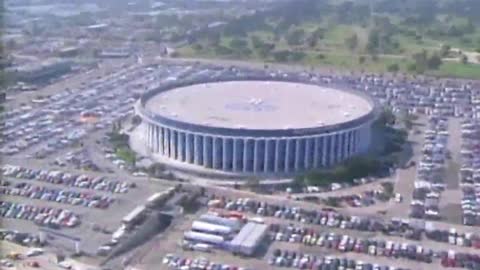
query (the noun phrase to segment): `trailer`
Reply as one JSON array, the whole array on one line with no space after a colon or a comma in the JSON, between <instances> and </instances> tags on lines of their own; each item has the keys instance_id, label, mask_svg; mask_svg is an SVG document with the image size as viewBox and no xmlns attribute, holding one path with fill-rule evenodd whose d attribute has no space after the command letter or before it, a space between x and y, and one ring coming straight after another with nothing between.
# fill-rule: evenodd
<instances>
[{"instance_id":1,"label":"trailer","mask_svg":"<svg viewBox=\"0 0 480 270\"><path fill-rule=\"evenodd\" d=\"M236 231L240 230L240 229L242 225L240 221L238 219L234 218L226 218L222 217L209 213L200 216L199 220L205 222L228 227Z\"/></svg>"},{"instance_id":2,"label":"trailer","mask_svg":"<svg viewBox=\"0 0 480 270\"><path fill-rule=\"evenodd\" d=\"M197 232L193 231L189 231L185 233L184 234L184 239L188 241L191 241L197 243L203 243L215 245L221 245L223 244L225 240L222 236L212 234Z\"/></svg>"},{"instance_id":3,"label":"trailer","mask_svg":"<svg viewBox=\"0 0 480 270\"><path fill-rule=\"evenodd\" d=\"M233 233L233 232L232 228L226 226L200 221L194 221L192 225L192 230L195 231L220 235L229 235Z\"/></svg>"},{"instance_id":4,"label":"trailer","mask_svg":"<svg viewBox=\"0 0 480 270\"><path fill-rule=\"evenodd\" d=\"M122 220L123 224L124 224L128 227L134 226L135 225L141 221L144 217L145 215L146 209L145 205L142 205L138 206L124 217Z\"/></svg>"}]
</instances>

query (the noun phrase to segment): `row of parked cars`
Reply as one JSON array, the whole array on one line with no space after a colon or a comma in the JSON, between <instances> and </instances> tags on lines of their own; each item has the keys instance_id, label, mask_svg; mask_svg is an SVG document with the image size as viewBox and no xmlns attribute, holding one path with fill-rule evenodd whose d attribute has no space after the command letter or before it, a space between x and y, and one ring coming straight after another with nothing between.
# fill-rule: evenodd
<instances>
[{"instance_id":1,"label":"row of parked cars","mask_svg":"<svg viewBox=\"0 0 480 270\"><path fill-rule=\"evenodd\" d=\"M273 266L303 269L322 270L405 270L407 269L368 263L358 260L349 259L344 257L328 256L317 256L301 252L277 249L273 252L272 256L268 259L268 263Z\"/></svg>"},{"instance_id":2,"label":"row of parked cars","mask_svg":"<svg viewBox=\"0 0 480 270\"><path fill-rule=\"evenodd\" d=\"M338 202L340 205L352 207L366 207L374 205L378 202L383 202L388 201L389 197L382 188L377 189L369 190L356 194L352 194L340 196L330 196L322 200L325 204L332 200ZM303 198L306 200L311 201L313 198L310 196Z\"/></svg>"},{"instance_id":3,"label":"row of parked cars","mask_svg":"<svg viewBox=\"0 0 480 270\"><path fill-rule=\"evenodd\" d=\"M445 252L445 251L440 254L441 262L441 266L446 267L465 268L471 270L480 270L480 255L478 254L473 254L459 253L452 251Z\"/></svg>"},{"instance_id":4,"label":"row of parked cars","mask_svg":"<svg viewBox=\"0 0 480 270\"><path fill-rule=\"evenodd\" d=\"M135 186L135 185L115 180L110 180L105 177L95 177L82 174L73 174L60 171L56 171L29 169L21 166L11 165L4 165L2 168L3 176L12 177L21 179L34 180L56 184L102 191L106 191L114 193L126 193L131 188Z\"/></svg>"},{"instance_id":5,"label":"row of parked cars","mask_svg":"<svg viewBox=\"0 0 480 270\"><path fill-rule=\"evenodd\" d=\"M467 247L472 247L480 250L480 235L469 232L467 233L460 233L455 230L453 228L449 230L438 230L440 229L426 230L424 235L429 239L440 242L448 243L452 245L462 246Z\"/></svg>"},{"instance_id":6,"label":"row of parked cars","mask_svg":"<svg viewBox=\"0 0 480 270\"><path fill-rule=\"evenodd\" d=\"M0 240L3 240L16 243L25 246L39 246L41 245L40 240L38 235L34 234L16 231L17 230L0 229Z\"/></svg>"},{"instance_id":7,"label":"row of parked cars","mask_svg":"<svg viewBox=\"0 0 480 270\"><path fill-rule=\"evenodd\" d=\"M188 258L182 257L172 254L167 254L163 259L162 263L172 269L185 270L227 270L249 270L249 268L238 267L226 264L219 263L213 262L205 258Z\"/></svg>"},{"instance_id":8,"label":"row of parked cars","mask_svg":"<svg viewBox=\"0 0 480 270\"><path fill-rule=\"evenodd\" d=\"M255 215L275 217L281 219L298 221L307 224L311 224L337 228L348 230L380 232L386 235L398 236L414 240L421 240L423 235L434 241L445 242L454 245L468 246L465 244L470 244L471 247L477 247L477 241L480 241L480 234L476 233L453 233L447 230L443 230L432 228L425 228L425 224L419 224L408 219L403 219L393 218L389 220L385 220L368 217L355 216L339 213L328 208L324 209L309 210L298 207L291 207L287 205L283 205L259 201L249 198L240 198L234 199L212 194L208 197L211 198L207 205L212 208L218 208L234 211L250 213ZM471 241L453 242L444 236L446 235L463 239L469 238Z\"/></svg>"},{"instance_id":9,"label":"row of parked cars","mask_svg":"<svg viewBox=\"0 0 480 270\"><path fill-rule=\"evenodd\" d=\"M445 188L444 177L445 162L447 158L448 148L447 150L448 134L448 130L447 119L439 116L430 116L427 129L424 135L424 144L422 150L422 155L417 167L417 174L415 182L415 187L412 195L412 199L410 211L410 216L416 218L421 218L437 220L440 219L439 206L441 194Z\"/></svg>"},{"instance_id":10,"label":"row of parked cars","mask_svg":"<svg viewBox=\"0 0 480 270\"><path fill-rule=\"evenodd\" d=\"M124 118L133 112L132 104L140 95L144 91L158 87L161 83L165 83L169 79L183 78L196 74L205 73L206 69L194 69L190 66L183 65L148 67L143 67L135 65L108 75L82 84L78 89L67 89L54 95L42 97L40 102L32 100L32 106L27 106L14 114L1 114L6 119L5 128L0 128L7 140L0 141L0 152L6 154L16 154L37 144L39 149L33 156L37 158L44 158L60 150L80 142L89 133L100 129L104 129L113 123ZM220 75L214 72L209 72L203 76ZM94 116L93 123L91 118L83 116Z\"/></svg>"},{"instance_id":11,"label":"row of parked cars","mask_svg":"<svg viewBox=\"0 0 480 270\"><path fill-rule=\"evenodd\" d=\"M478 135L480 131L480 124L477 120L467 119L462 122L462 148L460 152L461 165L460 172L461 187L463 194L461 203L463 218L463 224L471 226L480 225L480 163L478 158L480 153L480 140Z\"/></svg>"},{"instance_id":12,"label":"row of parked cars","mask_svg":"<svg viewBox=\"0 0 480 270\"><path fill-rule=\"evenodd\" d=\"M80 218L70 210L57 208L47 207L42 207L33 205L3 201L0 201L0 217L7 218L29 220L40 226L47 226L55 229L63 227L71 228L76 226L80 224Z\"/></svg>"},{"instance_id":13,"label":"row of parked cars","mask_svg":"<svg viewBox=\"0 0 480 270\"><path fill-rule=\"evenodd\" d=\"M0 194L15 196L19 196L29 198L56 202L65 204L78 205L86 207L105 209L115 200L113 198L105 195L99 195L90 193L59 189L60 188L51 188L43 186L37 186L24 182L6 187L0 187Z\"/></svg>"},{"instance_id":14,"label":"row of parked cars","mask_svg":"<svg viewBox=\"0 0 480 270\"><path fill-rule=\"evenodd\" d=\"M28 106L17 114L13 114L7 120L3 132L7 138L0 146L4 146L1 150L6 154L15 154L34 145L46 143L36 154L36 158L42 158L68 146L78 142L91 131L97 128L104 128L114 121L126 116L132 111L131 104L136 93L131 90L133 86L154 71L136 67L128 70L121 70L106 78L98 78L75 91L68 88L61 92L51 96L43 98L41 103L32 101L32 106ZM80 117L83 113L91 113L100 116L95 125L84 125ZM121 100L114 97L122 97Z\"/></svg>"},{"instance_id":15,"label":"row of parked cars","mask_svg":"<svg viewBox=\"0 0 480 270\"><path fill-rule=\"evenodd\" d=\"M396 258L402 258L419 261L427 263L431 263L433 259L434 253L431 249L427 249L419 245L382 240L368 239L362 239L351 236L345 234L341 235L333 233L324 232L320 232L313 229L308 229L289 225L291 226L276 224L270 227L272 232L271 236L273 241L287 241L293 243L302 243L303 245L324 247L329 249L333 249L342 252L353 252L366 254L374 256L382 256Z\"/></svg>"}]
</instances>

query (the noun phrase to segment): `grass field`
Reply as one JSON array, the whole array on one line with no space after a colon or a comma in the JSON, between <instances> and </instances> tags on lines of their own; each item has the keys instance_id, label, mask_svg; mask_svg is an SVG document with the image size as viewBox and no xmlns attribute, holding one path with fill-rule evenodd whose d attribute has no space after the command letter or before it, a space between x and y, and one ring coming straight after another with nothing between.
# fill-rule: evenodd
<instances>
[{"instance_id":1,"label":"grass field","mask_svg":"<svg viewBox=\"0 0 480 270\"><path fill-rule=\"evenodd\" d=\"M407 69L408 65L414 62L412 55L425 49L431 55L438 52L443 44L447 44L453 48L457 48L466 52L471 52L475 50L476 46L480 46L480 29L462 38L446 38L442 40L436 39L422 32L426 30L402 25L400 17L390 16L392 24L402 29L395 32L391 37L392 42L396 43L398 47L382 50L375 59L365 51L369 38L370 29L367 25L337 24L329 18L321 18L316 21L307 21L297 24L292 28L304 30L304 42L300 45L291 46L286 42L285 32L280 39L275 40L273 32L259 30L248 32L247 36L239 39L247 40L248 48L252 53L248 56L236 53L230 54L218 54L205 38L196 42L204 48L196 51L191 44L178 49L181 57L234 59L261 62L275 62L272 54L266 57L262 57L254 49L251 39L254 35L264 42L276 45L273 51L292 51L303 52L307 56L302 60L293 64L302 64L311 67L329 67L344 70L375 72L387 72L390 65L397 64L401 73L415 73ZM427 75L480 79L480 64L463 64L454 60L445 60L438 70L426 70ZM323 36L319 38L315 46L309 45L307 41L314 31L319 28L324 30ZM229 49L232 37L222 35L218 44ZM357 36L357 45L355 49L348 48L346 40L354 34ZM267 20L271 27L275 28L277 20ZM410 33L420 33L421 38L416 37ZM452 21L451 23L465 23L462 21ZM359 61L360 56L364 58L363 62Z\"/></svg>"},{"instance_id":2,"label":"grass field","mask_svg":"<svg viewBox=\"0 0 480 270\"><path fill-rule=\"evenodd\" d=\"M465 78L480 79L480 64L465 64L453 62L447 62L442 65L438 71L435 71L431 73L433 75L445 77L450 77L448 76L454 77Z\"/></svg>"}]
</instances>

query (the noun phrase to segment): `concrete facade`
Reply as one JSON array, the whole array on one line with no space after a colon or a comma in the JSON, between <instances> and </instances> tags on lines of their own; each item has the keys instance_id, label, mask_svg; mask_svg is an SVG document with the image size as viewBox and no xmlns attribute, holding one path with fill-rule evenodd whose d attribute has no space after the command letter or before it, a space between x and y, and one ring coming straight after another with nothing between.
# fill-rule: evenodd
<instances>
[{"instance_id":1,"label":"concrete facade","mask_svg":"<svg viewBox=\"0 0 480 270\"><path fill-rule=\"evenodd\" d=\"M147 123L147 147L152 154L159 154L174 160L200 166L205 168L238 173L261 173L270 174L299 172L315 168L328 167L367 150L370 144L370 123L366 123L357 127L347 130L341 130L326 134L292 137L233 137L182 130L153 123Z\"/></svg>"}]
</instances>

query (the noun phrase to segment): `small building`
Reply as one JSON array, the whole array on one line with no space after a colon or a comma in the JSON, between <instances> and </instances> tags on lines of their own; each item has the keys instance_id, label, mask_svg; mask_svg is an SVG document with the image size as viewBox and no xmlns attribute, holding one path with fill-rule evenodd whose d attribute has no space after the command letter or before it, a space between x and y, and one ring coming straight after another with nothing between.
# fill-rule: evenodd
<instances>
[{"instance_id":1,"label":"small building","mask_svg":"<svg viewBox=\"0 0 480 270\"><path fill-rule=\"evenodd\" d=\"M125 226L130 227L131 227L142 221L145 216L146 211L146 207L143 205L139 205L141 206L138 206L124 217L122 220L122 222Z\"/></svg>"},{"instance_id":2,"label":"small building","mask_svg":"<svg viewBox=\"0 0 480 270\"><path fill-rule=\"evenodd\" d=\"M100 58L126 58L130 56L131 54L129 50L125 49L104 49L95 54Z\"/></svg>"},{"instance_id":3,"label":"small building","mask_svg":"<svg viewBox=\"0 0 480 270\"><path fill-rule=\"evenodd\" d=\"M87 26L86 29L93 32L97 32L102 31L106 29L107 29L108 25L109 24L101 23L100 24L96 24Z\"/></svg>"},{"instance_id":4,"label":"small building","mask_svg":"<svg viewBox=\"0 0 480 270\"><path fill-rule=\"evenodd\" d=\"M230 248L233 253L240 254L247 256L252 256L260 245L265 237L267 233L268 229L268 225L251 222L249 222L242 228L236 237L232 240L230 244Z\"/></svg>"},{"instance_id":5,"label":"small building","mask_svg":"<svg viewBox=\"0 0 480 270\"><path fill-rule=\"evenodd\" d=\"M73 46L71 47L66 47L59 50L59 56L62 57L73 57L78 55L80 51L80 48L78 47Z\"/></svg>"}]
</instances>

